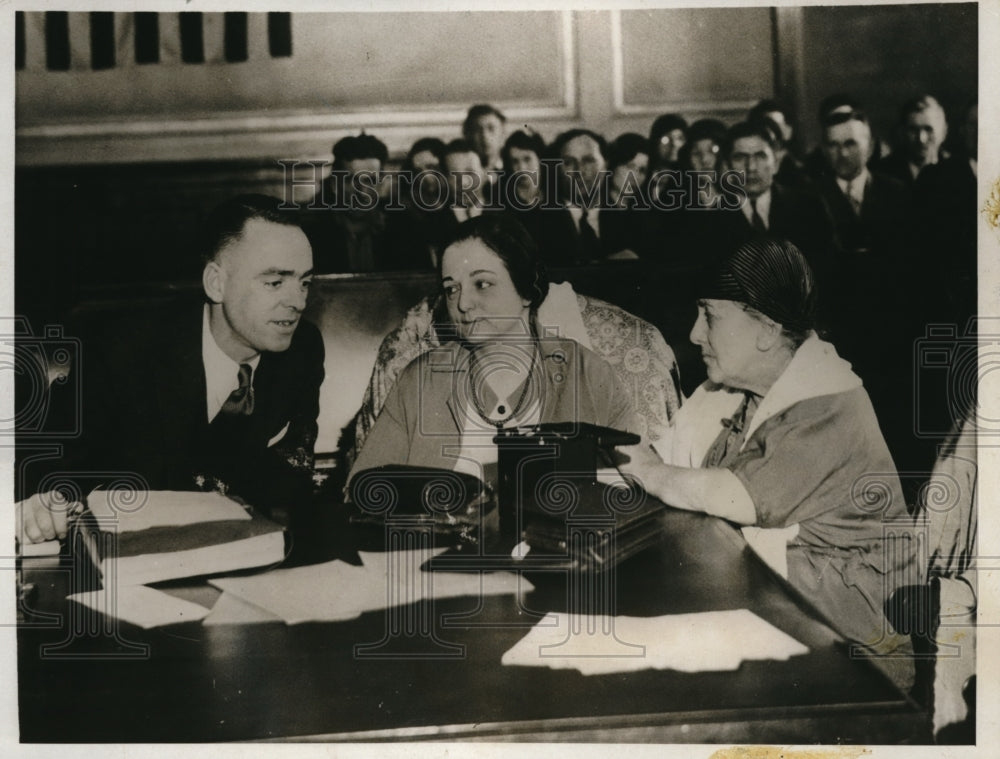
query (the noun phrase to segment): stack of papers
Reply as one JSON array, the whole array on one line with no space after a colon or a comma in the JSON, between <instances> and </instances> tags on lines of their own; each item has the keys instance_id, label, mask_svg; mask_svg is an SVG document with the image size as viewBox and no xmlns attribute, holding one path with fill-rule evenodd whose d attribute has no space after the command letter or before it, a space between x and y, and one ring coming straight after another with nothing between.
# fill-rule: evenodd
<instances>
[{"instance_id":1,"label":"stack of papers","mask_svg":"<svg viewBox=\"0 0 1000 759\"><path fill-rule=\"evenodd\" d=\"M418 569L424 562L444 549L433 551L403 551L383 553L361 553L363 566L354 566L338 560L316 565L276 570L253 576L212 579L210 583L224 591L222 598L226 600L217 620L214 611L205 624L217 624L228 617L237 621L259 621L260 612L293 624L350 620L364 613L426 600L440 600L452 597L509 594L530 591L534 586L514 573L466 573L426 572ZM258 619L244 619L252 610L258 613ZM244 603L242 607L234 603L234 598Z\"/></svg>"},{"instance_id":2,"label":"stack of papers","mask_svg":"<svg viewBox=\"0 0 1000 759\"><path fill-rule=\"evenodd\" d=\"M116 554L102 558L101 569L106 585L141 585L168 580L237 570L280 563L285 557L284 533L281 527L259 516L253 516L240 504L217 493L150 491L135 493L128 491L94 491L86 499L104 546L113 545ZM113 543L106 538L114 534Z\"/></svg>"},{"instance_id":3,"label":"stack of papers","mask_svg":"<svg viewBox=\"0 0 1000 759\"><path fill-rule=\"evenodd\" d=\"M808 648L746 609L650 617L602 617L549 612L531 631L502 657L503 665L548 667L554 669L576 669L586 676L652 669L670 669L687 672L736 670L744 660L783 660L807 653Z\"/></svg>"}]
</instances>

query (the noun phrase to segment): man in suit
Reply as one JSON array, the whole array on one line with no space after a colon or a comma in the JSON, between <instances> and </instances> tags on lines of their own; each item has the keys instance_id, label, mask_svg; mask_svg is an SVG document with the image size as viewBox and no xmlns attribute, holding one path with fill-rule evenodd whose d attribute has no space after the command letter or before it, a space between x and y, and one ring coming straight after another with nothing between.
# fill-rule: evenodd
<instances>
[{"instance_id":1,"label":"man in suit","mask_svg":"<svg viewBox=\"0 0 1000 759\"><path fill-rule=\"evenodd\" d=\"M82 474L93 487L93 477L128 473L141 479L149 489L218 490L275 515L275 509L291 509L310 495L324 352L319 330L301 319L312 274L312 253L308 240L291 215L278 211L279 200L253 194L225 202L210 215L203 232L203 300L175 302L129 319L108 320L89 338L84 334L78 371L82 388L81 437L71 449L65 468ZM66 534L65 503L84 494L68 488L60 497L49 492L31 497L18 508L24 538L36 541Z\"/></svg>"},{"instance_id":2,"label":"man in suit","mask_svg":"<svg viewBox=\"0 0 1000 759\"><path fill-rule=\"evenodd\" d=\"M922 95L908 101L901 106L896 146L892 153L881 160L877 166L880 170L912 186L924 169L937 163L942 158L940 149L948 134L948 125L944 110L938 101L930 95Z\"/></svg>"},{"instance_id":3,"label":"man in suit","mask_svg":"<svg viewBox=\"0 0 1000 759\"><path fill-rule=\"evenodd\" d=\"M747 114L747 120L752 122L767 119L771 121L774 126L776 134L775 149L777 168L775 179L784 186L797 188L809 185L810 180L795 152L795 126L789 109L774 99L766 99L758 102Z\"/></svg>"},{"instance_id":4,"label":"man in suit","mask_svg":"<svg viewBox=\"0 0 1000 759\"><path fill-rule=\"evenodd\" d=\"M587 129L573 129L559 135L550 147L550 154L555 161L556 171L555 181L548 183L551 192L543 206L539 233L540 255L547 264L557 266L579 265L600 261L614 251L609 249L604 219L608 199L610 175L607 169L607 144L603 137Z\"/></svg>"},{"instance_id":5,"label":"man in suit","mask_svg":"<svg viewBox=\"0 0 1000 759\"><path fill-rule=\"evenodd\" d=\"M922 170L914 188L914 201L917 210L926 281L933 296L934 310L926 314L926 323L952 321L962 330L969 318L975 315L977 303L977 181L978 103L974 101L967 108L949 156Z\"/></svg>"},{"instance_id":6,"label":"man in suit","mask_svg":"<svg viewBox=\"0 0 1000 759\"><path fill-rule=\"evenodd\" d=\"M816 184L832 215L842 252L852 258L877 256L881 261L892 257L905 243L905 233L910 224L910 191L904 183L877 170L869 170L866 165L873 148L872 133L867 116L859 110L835 113L824 118L822 148L829 169Z\"/></svg>"},{"instance_id":7,"label":"man in suit","mask_svg":"<svg viewBox=\"0 0 1000 759\"><path fill-rule=\"evenodd\" d=\"M388 157L387 146L371 134L343 137L333 146L334 170L324 182L316 196L302 211L303 228L311 242L315 257L316 273L389 271L427 268L428 262L413 244L413 232L407 215L401 205L386 201L392 187L382 173Z\"/></svg>"},{"instance_id":8,"label":"man in suit","mask_svg":"<svg viewBox=\"0 0 1000 759\"><path fill-rule=\"evenodd\" d=\"M860 109L829 114L824 120L821 146L828 168L816 184L835 222L839 245L839 280L834 294L833 322L840 354L850 362L868 390L887 441L898 465L913 468L912 402L913 369L914 311L913 271L920 265L914 254L913 218L910 188L901 181L866 166L873 150L872 132L866 115ZM880 325L877 332L872 330L873 323Z\"/></svg>"},{"instance_id":9,"label":"man in suit","mask_svg":"<svg viewBox=\"0 0 1000 759\"><path fill-rule=\"evenodd\" d=\"M725 203L722 208L686 213L684 245L701 250L704 258L713 260L720 254L754 235L766 234L792 241L806 257L816 277L818 288L824 292L832 287L836 275L835 258L836 243L833 223L821 199L812 190L788 188L775 181L778 165L774 148L778 138L768 121L738 123L730 129L724 153L733 172L723 178L722 193L738 199L737 208Z\"/></svg>"}]
</instances>

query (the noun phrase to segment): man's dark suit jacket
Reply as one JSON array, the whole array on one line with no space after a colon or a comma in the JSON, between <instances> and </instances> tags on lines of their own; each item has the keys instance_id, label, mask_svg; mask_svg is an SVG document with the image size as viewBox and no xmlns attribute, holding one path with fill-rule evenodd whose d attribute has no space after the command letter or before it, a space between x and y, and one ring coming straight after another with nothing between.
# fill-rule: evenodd
<instances>
[{"instance_id":1,"label":"man's dark suit jacket","mask_svg":"<svg viewBox=\"0 0 1000 759\"><path fill-rule=\"evenodd\" d=\"M898 395L903 376L912 369L912 359L907 349L912 343L914 293L911 286L911 273L916 262L912 194L909 186L894 178L871 170L859 215L831 173L826 175L817 182L818 189L834 221L840 246L837 287L830 295L834 300L834 336L839 353L853 363L854 369L864 380L878 411L881 399L878 384L890 376L898 378L885 392Z\"/></svg>"},{"instance_id":2,"label":"man's dark suit jacket","mask_svg":"<svg viewBox=\"0 0 1000 759\"><path fill-rule=\"evenodd\" d=\"M831 175L824 176L816 185L831 214L842 251L847 254L885 257L894 254L906 245L909 229L912 225L912 201L910 188L899 180L879 172L870 172L863 199L860 214L855 213L850 201L840 188L835 177Z\"/></svg>"},{"instance_id":3,"label":"man's dark suit jacket","mask_svg":"<svg viewBox=\"0 0 1000 759\"><path fill-rule=\"evenodd\" d=\"M461 224L450 206L444 206L428 211L412 211L414 221L413 228L428 261L439 261L444 250L453 240L456 232ZM499 207L487 206L483 208L483 214L492 214L504 212Z\"/></svg>"},{"instance_id":4,"label":"man's dark suit jacket","mask_svg":"<svg viewBox=\"0 0 1000 759\"><path fill-rule=\"evenodd\" d=\"M211 425L207 418L207 390L202 354L203 302L193 300L157 308L128 319L119 314L91 338L84 333L79 370L82 387L82 435L71 457L75 465L89 473L133 472L143 477L150 489L221 489L267 511L273 508L290 509L310 492L324 354L322 338L314 324L300 322L288 351L262 354L254 375L254 412L248 416L218 415Z\"/></svg>"},{"instance_id":5,"label":"man's dark suit jacket","mask_svg":"<svg viewBox=\"0 0 1000 759\"><path fill-rule=\"evenodd\" d=\"M563 267L599 262L620 251L628 249L638 253L644 244L639 232L644 229L639 223L643 219L631 210L602 208L597 210L599 233L596 249L586 250L577 225L568 209L564 206L554 207L543 206L539 212L538 242L542 259L548 266Z\"/></svg>"},{"instance_id":6,"label":"man's dark suit jacket","mask_svg":"<svg viewBox=\"0 0 1000 759\"><path fill-rule=\"evenodd\" d=\"M811 265L821 293L832 288L837 276L837 243L833 222L822 200L814 192L791 190L774 182L772 186L767 235L790 240L799 248ZM678 238L679 247L685 260L700 259L706 268L730 254L753 234L752 226L741 209L685 210Z\"/></svg>"},{"instance_id":7,"label":"man's dark suit jacket","mask_svg":"<svg viewBox=\"0 0 1000 759\"><path fill-rule=\"evenodd\" d=\"M419 242L415 225L409 213L403 209L388 211L382 205L366 211L351 211L338 207L311 209L305 206L300 215L302 227L312 246L315 262L314 271L319 274L330 273L430 269L430 258Z\"/></svg>"},{"instance_id":8,"label":"man's dark suit jacket","mask_svg":"<svg viewBox=\"0 0 1000 759\"><path fill-rule=\"evenodd\" d=\"M977 178L965 156L953 156L925 168L917 179L914 191L914 200L917 210L924 285L927 295L937 307L935 312L926 315L928 321L957 322L960 332L977 310Z\"/></svg>"},{"instance_id":9,"label":"man's dark suit jacket","mask_svg":"<svg viewBox=\"0 0 1000 759\"><path fill-rule=\"evenodd\" d=\"M888 155L881 158L876 164L876 169L881 173L896 179L901 182L910 187L914 185L916 181L910 168L910 165L902 150L897 149Z\"/></svg>"}]
</instances>

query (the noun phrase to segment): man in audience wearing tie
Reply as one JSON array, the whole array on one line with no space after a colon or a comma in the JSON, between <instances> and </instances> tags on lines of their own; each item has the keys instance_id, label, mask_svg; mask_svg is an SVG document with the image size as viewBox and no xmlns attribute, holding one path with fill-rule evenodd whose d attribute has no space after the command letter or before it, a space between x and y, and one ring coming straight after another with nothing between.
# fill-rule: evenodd
<instances>
[{"instance_id":1,"label":"man in audience wearing tie","mask_svg":"<svg viewBox=\"0 0 1000 759\"><path fill-rule=\"evenodd\" d=\"M151 489L221 491L279 518L310 497L324 352L318 328L302 320L313 269L312 250L294 215L279 211L279 199L250 194L222 203L207 219L201 242L203 299L170 303L125 320L120 313L83 338L79 371L82 392L81 436L59 469L78 473L88 488L98 484L94 477L106 477L112 484L118 474L137 476ZM68 484L66 492L37 494L18 505L19 537L33 542L66 534L66 502L87 495Z\"/></svg>"},{"instance_id":2,"label":"man in audience wearing tie","mask_svg":"<svg viewBox=\"0 0 1000 759\"><path fill-rule=\"evenodd\" d=\"M585 264L602 260L609 252L601 242L601 211L606 206L610 176L606 169L607 142L597 133L584 129L575 129L560 134L549 149L556 160L557 172L554 197L548 198L544 205L540 234L540 253L547 264L559 266Z\"/></svg>"},{"instance_id":3,"label":"man in audience wearing tie","mask_svg":"<svg viewBox=\"0 0 1000 759\"><path fill-rule=\"evenodd\" d=\"M843 305L836 311L834 326L840 352L864 380L896 464L910 466L912 400L907 390L912 384L912 289L906 286L912 268L914 244L911 192L901 181L866 167L874 147L868 118L860 109L831 113L823 119L822 149L828 168L816 184L834 220L839 244L839 279L835 291L828 294ZM871 328L873 324L880 324L877 335Z\"/></svg>"},{"instance_id":4,"label":"man in audience wearing tie","mask_svg":"<svg viewBox=\"0 0 1000 759\"><path fill-rule=\"evenodd\" d=\"M692 245L703 245L710 251L726 250L753 235L768 234L792 241L807 258L821 287L825 290L835 276L835 235L832 221L822 201L812 190L787 188L774 180L778 167L774 148L778 138L767 121L741 122L731 128L728 135L726 154L729 164L742 181L743 202L737 210L718 209L694 215Z\"/></svg>"},{"instance_id":5,"label":"man in audience wearing tie","mask_svg":"<svg viewBox=\"0 0 1000 759\"><path fill-rule=\"evenodd\" d=\"M828 164L828 172L818 183L819 190L833 217L839 242L845 254L859 256L885 258L896 252L903 243L905 230L910 222L910 191L902 182L878 171L869 170L866 165L873 149L872 134L867 116L859 110L830 114L823 122L822 148Z\"/></svg>"}]
</instances>

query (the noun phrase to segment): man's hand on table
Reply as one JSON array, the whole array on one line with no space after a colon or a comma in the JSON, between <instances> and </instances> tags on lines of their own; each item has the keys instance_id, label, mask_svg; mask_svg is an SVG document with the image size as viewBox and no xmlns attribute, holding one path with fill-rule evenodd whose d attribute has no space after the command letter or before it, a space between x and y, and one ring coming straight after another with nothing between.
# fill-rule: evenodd
<instances>
[{"instance_id":1,"label":"man's hand on table","mask_svg":"<svg viewBox=\"0 0 1000 759\"><path fill-rule=\"evenodd\" d=\"M74 505L63 493L55 491L37 494L15 504L15 519L16 537L23 542L34 543L63 538L67 535L67 514Z\"/></svg>"}]
</instances>

